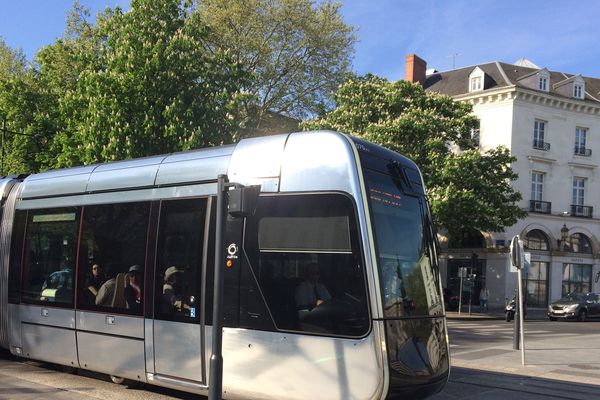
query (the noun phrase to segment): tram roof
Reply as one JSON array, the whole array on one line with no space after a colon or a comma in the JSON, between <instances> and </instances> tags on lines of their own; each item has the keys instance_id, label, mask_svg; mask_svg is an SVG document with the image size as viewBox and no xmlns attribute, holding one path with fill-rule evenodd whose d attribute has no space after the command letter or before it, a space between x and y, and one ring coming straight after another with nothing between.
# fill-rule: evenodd
<instances>
[{"instance_id":1,"label":"tram roof","mask_svg":"<svg viewBox=\"0 0 600 400\"><path fill-rule=\"evenodd\" d=\"M339 146L336 154L332 147L336 147L335 143L349 143L346 135L330 131L318 131L316 132L300 132L245 139L236 144L181 152L163 155L48 171L31 175L24 179L20 195L20 199L29 199L117 191L125 189L139 189L164 187L187 184L214 182L219 174L228 174L237 182L252 183L254 178L263 179L263 190L296 190L307 189L294 183L293 187L283 187L278 184L268 185L264 178L278 178L289 162L284 156L300 158L305 168L320 168L315 161L315 157L321 159L351 156ZM403 164L416 167L412 161L380 146L355 138L350 138L357 144L359 151L366 150L373 156L389 159L392 155ZM297 171L295 175L286 174L294 181L303 180L303 175ZM312 146L306 146L314 139L320 142ZM290 146L294 147L298 150L288 151ZM330 145L330 149L321 149Z\"/></svg>"}]
</instances>

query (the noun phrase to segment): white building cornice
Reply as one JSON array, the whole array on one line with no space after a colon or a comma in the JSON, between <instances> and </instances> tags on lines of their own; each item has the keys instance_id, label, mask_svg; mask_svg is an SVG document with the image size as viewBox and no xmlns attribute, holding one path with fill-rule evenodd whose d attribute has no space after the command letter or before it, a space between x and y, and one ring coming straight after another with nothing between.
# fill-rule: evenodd
<instances>
[{"instance_id":1,"label":"white building cornice","mask_svg":"<svg viewBox=\"0 0 600 400\"><path fill-rule=\"evenodd\" d=\"M595 170L598 166L598 165L588 163L568 162L568 165L571 169L576 168L587 169L591 170Z\"/></svg>"},{"instance_id":2,"label":"white building cornice","mask_svg":"<svg viewBox=\"0 0 600 400\"><path fill-rule=\"evenodd\" d=\"M528 155L527 158L528 159L530 163L536 162L543 163L551 165L557 162L557 160L542 156Z\"/></svg>"},{"instance_id":3,"label":"white building cornice","mask_svg":"<svg viewBox=\"0 0 600 400\"><path fill-rule=\"evenodd\" d=\"M488 89L483 91L454 96L454 100L468 102L474 105L479 104L495 103L514 100L522 101L533 104L551 107L558 109L589 114L600 115L600 103L596 104L589 101L567 98L550 93L541 92L513 85L495 90Z\"/></svg>"}]
</instances>

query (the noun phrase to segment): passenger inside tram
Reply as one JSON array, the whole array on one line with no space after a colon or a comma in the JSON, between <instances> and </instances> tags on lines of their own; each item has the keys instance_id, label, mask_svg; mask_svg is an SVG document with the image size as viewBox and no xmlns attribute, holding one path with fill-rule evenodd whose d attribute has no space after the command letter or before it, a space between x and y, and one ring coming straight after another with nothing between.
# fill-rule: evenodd
<instances>
[{"instance_id":1,"label":"passenger inside tram","mask_svg":"<svg viewBox=\"0 0 600 400\"><path fill-rule=\"evenodd\" d=\"M86 280L84 284L85 289L84 294L84 299L87 304L95 304L95 300L99 290L105 280L104 271L102 267L99 263L93 263L86 277Z\"/></svg>"},{"instance_id":2,"label":"passenger inside tram","mask_svg":"<svg viewBox=\"0 0 600 400\"><path fill-rule=\"evenodd\" d=\"M189 303L184 297L183 277L184 271L176 266L172 266L166 269L164 278L162 302L162 312L168 314L179 314L193 316L193 309Z\"/></svg>"},{"instance_id":3,"label":"passenger inside tram","mask_svg":"<svg viewBox=\"0 0 600 400\"><path fill-rule=\"evenodd\" d=\"M99 289L95 299L95 304L101 306L105 306L109 307L112 306L114 296L115 292L116 282L116 270L113 264L110 263L106 265L106 276L108 279L103 283Z\"/></svg>"},{"instance_id":4,"label":"passenger inside tram","mask_svg":"<svg viewBox=\"0 0 600 400\"><path fill-rule=\"evenodd\" d=\"M126 308L133 311L139 315L142 311L142 284L143 280L142 275L142 270L141 266L136 264L130 267L127 276L127 280L125 288L124 295L126 303Z\"/></svg>"}]
</instances>

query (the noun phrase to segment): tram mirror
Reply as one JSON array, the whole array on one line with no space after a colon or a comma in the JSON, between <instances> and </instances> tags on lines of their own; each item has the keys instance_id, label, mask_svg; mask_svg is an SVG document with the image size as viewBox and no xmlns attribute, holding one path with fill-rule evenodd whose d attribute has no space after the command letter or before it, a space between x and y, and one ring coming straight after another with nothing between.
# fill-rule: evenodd
<instances>
[{"instance_id":1,"label":"tram mirror","mask_svg":"<svg viewBox=\"0 0 600 400\"><path fill-rule=\"evenodd\" d=\"M231 189L228 193L229 197L229 206L228 210L229 214L235 218L244 218L253 215L255 211L261 187L260 185L252 185L254 186L249 186Z\"/></svg>"}]
</instances>

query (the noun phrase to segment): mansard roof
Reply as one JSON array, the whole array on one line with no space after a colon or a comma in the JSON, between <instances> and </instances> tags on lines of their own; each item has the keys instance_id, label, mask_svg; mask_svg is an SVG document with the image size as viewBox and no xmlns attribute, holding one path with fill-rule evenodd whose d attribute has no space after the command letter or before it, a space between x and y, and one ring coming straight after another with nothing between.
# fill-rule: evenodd
<instances>
[{"instance_id":1,"label":"mansard roof","mask_svg":"<svg viewBox=\"0 0 600 400\"><path fill-rule=\"evenodd\" d=\"M427 91L433 91L449 95L454 97L469 94L469 77L472 71L477 67L484 71L488 80L482 93L512 87L517 87L547 93L524 84L524 79L542 71L547 71L550 75L549 94L565 98L572 98L560 93L555 89L563 82L579 75L570 74L554 71L550 71L544 68L537 69L525 66L506 63L496 61L443 72L437 72L427 76L423 85ZM582 76L585 83L585 99L581 101L600 103L600 79Z\"/></svg>"}]
</instances>

